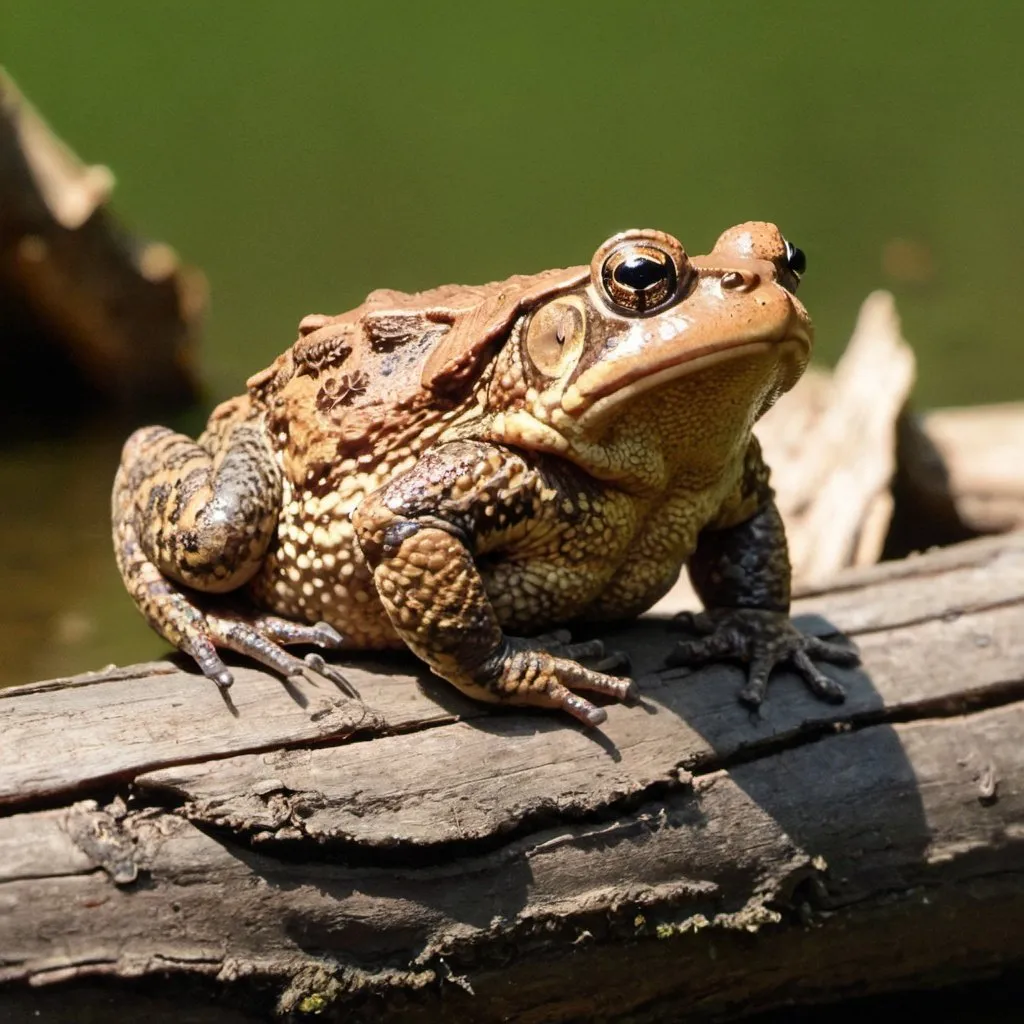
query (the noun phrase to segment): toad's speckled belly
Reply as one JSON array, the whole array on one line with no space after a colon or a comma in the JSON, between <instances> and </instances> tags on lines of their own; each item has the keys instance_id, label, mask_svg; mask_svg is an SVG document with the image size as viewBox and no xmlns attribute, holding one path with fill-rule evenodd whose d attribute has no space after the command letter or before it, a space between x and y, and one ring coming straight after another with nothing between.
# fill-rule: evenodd
<instances>
[{"instance_id":1,"label":"toad's speckled belly","mask_svg":"<svg viewBox=\"0 0 1024 1024\"><path fill-rule=\"evenodd\" d=\"M719 497L710 491L699 497L688 491L651 508L620 494L615 499L606 493L598 507L568 516L543 517L524 535L481 556L477 563L498 620L507 632L528 635L577 618L619 619L640 615L672 586ZM378 596L372 577L356 539L350 515L378 480L368 477L350 477L347 484L321 498L305 493L300 501L288 486L275 544L248 587L252 598L261 607L283 616L307 622L326 621L344 636L346 649L403 648Z\"/></svg>"},{"instance_id":2,"label":"toad's speckled belly","mask_svg":"<svg viewBox=\"0 0 1024 1024\"><path fill-rule=\"evenodd\" d=\"M602 492L584 513L568 499L563 499L559 515L538 522L519 542L477 560L489 598L505 631L529 635L575 619L627 619L644 612L671 588L696 545L699 532L713 516L732 480L726 478L695 493L686 489L652 504L612 490Z\"/></svg>"},{"instance_id":3,"label":"toad's speckled belly","mask_svg":"<svg viewBox=\"0 0 1024 1024\"><path fill-rule=\"evenodd\" d=\"M337 489L320 496L298 491L286 480L281 514L275 541L249 585L249 592L256 605L282 616L306 622L326 621L341 633L348 649L376 649L405 646L396 634L377 595L370 571L359 547L349 515L369 491L379 486L379 480L363 475L352 475L343 480Z\"/></svg>"},{"instance_id":4,"label":"toad's speckled belly","mask_svg":"<svg viewBox=\"0 0 1024 1024\"><path fill-rule=\"evenodd\" d=\"M326 621L343 635L346 649L404 648L379 598L370 572L355 538L351 522L344 516L332 516L329 522L281 520L277 543L248 587L257 605L281 616L308 622ZM508 551L482 558L479 568L501 627L511 633L532 634L574 617L605 588L622 552L606 552L602 558L567 564L555 544L550 550Z\"/></svg>"},{"instance_id":5,"label":"toad's speckled belly","mask_svg":"<svg viewBox=\"0 0 1024 1024\"><path fill-rule=\"evenodd\" d=\"M650 510L631 539L626 554L606 584L589 604L578 613L581 618L612 620L632 618L647 610L671 589L684 565L695 550L699 533L713 517L731 480L727 476L715 487L709 487L697 493L683 489Z\"/></svg>"}]
</instances>

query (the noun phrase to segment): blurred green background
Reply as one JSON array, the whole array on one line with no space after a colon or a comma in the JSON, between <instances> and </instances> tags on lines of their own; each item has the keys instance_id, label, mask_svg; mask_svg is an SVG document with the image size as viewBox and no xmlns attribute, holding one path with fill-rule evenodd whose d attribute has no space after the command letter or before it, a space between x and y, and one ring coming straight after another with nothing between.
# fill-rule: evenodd
<instances>
[{"instance_id":1,"label":"blurred green background","mask_svg":"<svg viewBox=\"0 0 1024 1024\"><path fill-rule=\"evenodd\" d=\"M0 9L0 59L55 129L88 161L109 164L118 177L114 208L133 228L170 244L209 275L213 298L202 361L212 400L227 396L294 339L296 322L307 312L340 312L375 287L414 289L451 281L478 282L587 260L607 234L631 226L656 226L676 233L692 252L706 250L724 227L745 219L773 219L810 255L802 293L819 327L818 357L829 363L840 352L865 293L879 286L893 289L919 359L918 402L926 406L1024 397L1024 369L1019 330L1024 274L1022 5L888 2L731 4L584 2L494 4L161 2L139 3L5 0ZM120 444L131 423L53 440L0 444L0 685L158 655L166 648L143 624L120 587L110 552L106 504Z\"/></svg>"}]
</instances>

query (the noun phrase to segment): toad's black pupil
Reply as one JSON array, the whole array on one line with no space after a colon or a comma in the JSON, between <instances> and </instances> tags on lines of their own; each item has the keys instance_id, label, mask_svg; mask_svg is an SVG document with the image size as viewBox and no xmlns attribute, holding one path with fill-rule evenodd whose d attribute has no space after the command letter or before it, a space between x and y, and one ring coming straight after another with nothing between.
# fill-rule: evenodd
<instances>
[{"instance_id":1,"label":"toad's black pupil","mask_svg":"<svg viewBox=\"0 0 1024 1024\"><path fill-rule=\"evenodd\" d=\"M806 270L806 255L801 249L786 241L786 260L788 268L798 277L804 274Z\"/></svg>"},{"instance_id":2,"label":"toad's black pupil","mask_svg":"<svg viewBox=\"0 0 1024 1024\"><path fill-rule=\"evenodd\" d=\"M665 280L669 272L666 264L642 255L633 255L622 261L614 270L614 279L622 286L637 291L642 291Z\"/></svg>"}]
</instances>

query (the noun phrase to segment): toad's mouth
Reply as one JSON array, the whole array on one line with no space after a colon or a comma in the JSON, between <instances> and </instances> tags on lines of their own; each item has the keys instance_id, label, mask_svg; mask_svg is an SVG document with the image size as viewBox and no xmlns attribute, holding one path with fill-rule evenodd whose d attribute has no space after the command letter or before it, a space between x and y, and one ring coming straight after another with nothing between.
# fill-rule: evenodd
<instances>
[{"instance_id":1,"label":"toad's mouth","mask_svg":"<svg viewBox=\"0 0 1024 1024\"><path fill-rule=\"evenodd\" d=\"M718 364L747 358L774 357L765 363L775 366L778 379L776 393L780 394L790 389L802 374L809 360L811 345L810 337L800 324L790 324L783 338L718 342L690 349L684 353L666 353L664 359L623 360L620 365L604 366L600 373L585 373L562 395L561 406L583 427L595 425L622 404L663 384L703 372Z\"/></svg>"}]
</instances>

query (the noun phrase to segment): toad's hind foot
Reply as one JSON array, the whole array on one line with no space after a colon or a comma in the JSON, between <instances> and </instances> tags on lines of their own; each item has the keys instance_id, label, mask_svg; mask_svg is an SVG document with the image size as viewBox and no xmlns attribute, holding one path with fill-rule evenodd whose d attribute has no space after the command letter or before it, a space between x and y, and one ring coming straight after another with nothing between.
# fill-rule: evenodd
<instances>
[{"instance_id":1,"label":"toad's hind foot","mask_svg":"<svg viewBox=\"0 0 1024 1024\"><path fill-rule=\"evenodd\" d=\"M599 725L607 719L607 710L593 704L577 692L581 690L605 695L619 701L635 698L635 687L632 679L605 674L608 668L628 668L628 658L618 653L607 655L599 639L572 645L568 632L559 632L532 639L506 637L502 647L474 672L473 686L464 688L474 696L484 696L478 690L485 691L486 699L516 705L561 708L589 727ZM576 659L598 659L595 669L579 663Z\"/></svg>"},{"instance_id":2,"label":"toad's hind foot","mask_svg":"<svg viewBox=\"0 0 1024 1024\"><path fill-rule=\"evenodd\" d=\"M587 667L596 672L604 673L615 669L629 674L631 668L629 656L623 651L617 650L607 651L602 640L596 639L574 643L568 630L560 629L549 633L540 635L527 642L548 653L555 656L588 663Z\"/></svg>"},{"instance_id":3,"label":"toad's hind foot","mask_svg":"<svg viewBox=\"0 0 1024 1024\"><path fill-rule=\"evenodd\" d=\"M250 657L288 679L309 678L311 674L322 676L351 693L351 685L340 671L329 664L318 653L310 653L301 659L284 650L281 644L312 644L322 648L335 649L341 646L343 639L332 627L323 622L312 625L304 625L273 616L261 615L252 616L230 611L206 613L204 617L208 637L213 644ZM221 669L214 675L199 661L204 673L223 686L231 685L231 674L217 657Z\"/></svg>"},{"instance_id":4,"label":"toad's hind foot","mask_svg":"<svg viewBox=\"0 0 1024 1024\"><path fill-rule=\"evenodd\" d=\"M130 594L153 628L178 649L192 657L205 675L224 689L233 684L232 674L219 655L218 648L229 649L248 656L287 678L315 675L323 677L351 693L350 685L342 674L314 652L301 659L283 650L282 644L310 644L327 650L342 646L343 638L327 623L307 625L270 615L241 612L230 608L209 610L177 584L167 579L143 553L130 524L124 524L120 532L117 553L120 567Z\"/></svg>"},{"instance_id":5,"label":"toad's hind foot","mask_svg":"<svg viewBox=\"0 0 1024 1024\"><path fill-rule=\"evenodd\" d=\"M856 649L800 633L785 612L749 609L717 609L701 614L684 613L676 618L678 627L704 634L701 639L679 642L666 660L668 666L698 666L722 659L735 659L748 664L748 682L739 694L739 700L755 708L763 702L771 672L778 665L789 663L816 697L832 703L845 701L845 692L841 684L825 675L812 661L812 656L840 666L852 666L860 663Z\"/></svg>"}]
</instances>

